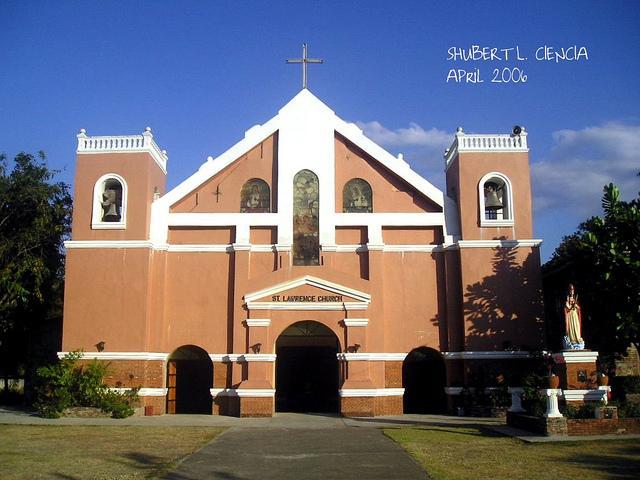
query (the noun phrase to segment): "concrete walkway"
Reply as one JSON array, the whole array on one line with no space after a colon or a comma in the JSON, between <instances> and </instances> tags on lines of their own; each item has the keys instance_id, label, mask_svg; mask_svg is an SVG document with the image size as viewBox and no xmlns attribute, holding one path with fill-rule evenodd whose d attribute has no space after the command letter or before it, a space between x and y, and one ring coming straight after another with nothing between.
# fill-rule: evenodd
<instances>
[{"instance_id":1,"label":"concrete walkway","mask_svg":"<svg viewBox=\"0 0 640 480\"><path fill-rule=\"evenodd\" d=\"M164 478L170 480L223 479L227 480L278 479L333 479L350 480L378 479L415 480L429 478L420 466L398 445L386 437L380 429L348 427L340 428L316 428L307 430L298 428L233 428L219 436L183 462Z\"/></svg>"}]
</instances>

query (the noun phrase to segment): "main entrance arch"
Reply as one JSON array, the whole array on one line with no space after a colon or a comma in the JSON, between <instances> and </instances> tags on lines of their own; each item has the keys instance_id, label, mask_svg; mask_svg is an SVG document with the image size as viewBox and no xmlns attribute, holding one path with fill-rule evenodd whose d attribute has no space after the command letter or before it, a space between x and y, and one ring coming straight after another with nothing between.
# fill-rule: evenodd
<instances>
[{"instance_id":1,"label":"main entrance arch","mask_svg":"<svg viewBox=\"0 0 640 480\"><path fill-rule=\"evenodd\" d=\"M337 413L339 409L339 368L337 356L339 349L339 341L335 334L327 327L315 321L302 321L293 324L283 331L276 341L276 412L312 412Z\"/></svg>"},{"instance_id":2,"label":"main entrance arch","mask_svg":"<svg viewBox=\"0 0 640 480\"><path fill-rule=\"evenodd\" d=\"M403 401L404 413L446 413L446 396L444 391L446 378L444 361L440 352L428 347L420 347L411 351L404 360L402 372L403 384L405 391Z\"/></svg>"},{"instance_id":3,"label":"main entrance arch","mask_svg":"<svg viewBox=\"0 0 640 480\"><path fill-rule=\"evenodd\" d=\"M199 347L190 345L180 347L169 356L167 368L167 413L212 414L212 399L210 391L213 383L213 366L210 358L206 351Z\"/></svg>"}]
</instances>

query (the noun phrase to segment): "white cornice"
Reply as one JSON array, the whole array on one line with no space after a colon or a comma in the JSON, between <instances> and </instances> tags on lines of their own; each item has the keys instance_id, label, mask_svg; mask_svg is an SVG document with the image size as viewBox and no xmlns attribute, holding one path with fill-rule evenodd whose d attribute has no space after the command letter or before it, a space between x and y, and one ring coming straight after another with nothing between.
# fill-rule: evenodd
<instances>
[{"instance_id":1,"label":"white cornice","mask_svg":"<svg viewBox=\"0 0 640 480\"><path fill-rule=\"evenodd\" d=\"M462 359L467 360L490 359L522 359L531 357L531 353L526 351L464 351L460 352L442 352L443 357L447 360L453 360Z\"/></svg>"},{"instance_id":2,"label":"white cornice","mask_svg":"<svg viewBox=\"0 0 640 480\"><path fill-rule=\"evenodd\" d=\"M338 393L340 397L374 397L397 396L404 396L405 388L384 388L382 389L340 389Z\"/></svg>"},{"instance_id":3,"label":"white cornice","mask_svg":"<svg viewBox=\"0 0 640 480\"><path fill-rule=\"evenodd\" d=\"M148 153L154 160L165 175L167 172L167 163L168 157L165 151L160 149L154 140L150 128L147 128L143 134L139 135L113 136L88 136L83 129L77 136L78 142L76 153L81 154L129 153Z\"/></svg>"},{"instance_id":4,"label":"white cornice","mask_svg":"<svg viewBox=\"0 0 640 480\"><path fill-rule=\"evenodd\" d=\"M553 354L554 361L557 363L589 363L596 362L599 355L598 351L579 350L574 351L565 351Z\"/></svg>"},{"instance_id":5,"label":"white cornice","mask_svg":"<svg viewBox=\"0 0 640 480\"><path fill-rule=\"evenodd\" d=\"M220 389L212 388L210 391L212 397L220 396L241 397L261 397L259 398L268 397L275 397L275 389L247 389L225 388Z\"/></svg>"},{"instance_id":6,"label":"white cornice","mask_svg":"<svg viewBox=\"0 0 640 480\"><path fill-rule=\"evenodd\" d=\"M403 361L406 357L408 353L348 353L338 353L336 358L340 361Z\"/></svg>"},{"instance_id":7,"label":"white cornice","mask_svg":"<svg viewBox=\"0 0 640 480\"><path fill-rule=\"evenodd\" d=\"M276 358L276 354L208 354L212 361L217 362L233 363L234 362L244 363L245 362L275 362Z\"/></svg>"},{"instance_id":8,"label":"white cornice","mask_svg":"<svg viewBox=\"0 0 640 480\"><path fill-rule=\"evenodd\" d=\"M82 359L113 360L167 360L169 353L150 352L82 352ZM58 352L57 354L58 358L62 358L71 352Z\"/></svg>"},{"instance_id":9,"label":"white cornice","mask_svg":"<svg viewBox=\"0 0 640 480\"><path fill-rule=\"evenodd\" d=\"M368 318L345 318L343 321L345 326L350 327L364 327L368 326L369 320Z\"/></svg>"},{"instance_id":10,"label":"white cornice","mask_svg":"<svg viewBox=\"0 0 640 480\"><path fill-rule=\"evenodd\" d=\"M248 327L266 327L270 326L272 320L268 319L248 319L245 321Z\"/></svg>"},{"instance_id":11,"label":"white cornice","mask_svg":"<svg viewBox=\"0 0 640 480\"><path fill-rule=\"evenodd\" d=\"M456 155L467 152L508 153L515 152L528 152L527 141L527 133L523 131L520 135L498 134L467 134L460 128L457 132L454 140L450 148L445 151L445 161L446 169L448 169Z\"/></svg>"},{"instance_id":12,"label":"white cornice","mask_svg":"<svg viewBox=\"0 0 640 480\"><path fill-rule=\"evenodd\" d=\"M460 240L456 243L459 248L504 248L527 247L539 247L543 240L539 239L523 239L521 240Z\"/></svg>"},{"instance_id":13,"label":"white cornice","mask_svg":"<svg viewBox=\"0 0 640 480\"><path fill-rule=\"evenodd\" d=\"M604 401L607 396L607 391L598 389L586 390L562 390L562 394L566 401Z\"/></svg>"},{"instance_id":14,"label":"white cornice","mask_svg":"<svg viewBox=\"0 0 640 480\"><path fill-rule=\"evenodd\" d=\"M146 240L124 240L120 241L116 240L103 241L89 240L72 240L63 242L66 249L95 249L97 248L112 249L154 248L153 242Z\"/></svg>"},{"instance_id":15,"label":"white cornice","mask_svg":"<svg viewBox=\"0 0 640 480\"><path fill-rule=\"evenodd\" d=\"M138 396L145 397L161 397L166 395L169 389L165 388L140 388L137 393ZM120 393L125 393L132 390L132 388L109 388L109 390Z\"/></svg>"}]
</instances>

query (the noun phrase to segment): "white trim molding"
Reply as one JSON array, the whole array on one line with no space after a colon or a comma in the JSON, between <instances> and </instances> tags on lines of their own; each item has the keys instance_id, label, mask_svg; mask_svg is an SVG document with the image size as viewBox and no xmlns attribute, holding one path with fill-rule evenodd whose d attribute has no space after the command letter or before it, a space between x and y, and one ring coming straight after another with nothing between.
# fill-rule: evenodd
<instances>
[{"instance_id":1,"label":"white trim molding","mask_svg":"<svg viewBox=\"0 0 640 480\"><path fill-rule=\"evenodd\" d=\"M583 390L563 390L562 392L564 397L566 401L599 401L604 402L607 398L607 391L598 389L588 389Z\"/></svg>"},{"instance_id":2,"label":"white trim molding","mask_svg":"<svg viewBox=\"0 0 640 480\"><path fill-rule=\"evenodd\" d=\"M254 389L220 388L213 388L209 390L212 397L220 396L235 397L264 398L275 397L275 389Z\"/></svg>"},{"instance_id":3,"label":"white trim molding","mask_svg":"<svg viewBox=\"0 0 640 480\"><path fill-rule=\"evenodd\" d=\"M82 359L111 360L159 360L166 361L169 356L169 353L152 352L82 352ZM61 359L71 352L63 352L57 352L58 359Z\"/></svg>"},{"instance_id":4,"label":"white trim molding","mask_svg":"<svg viewBox=\"0 0 640 480\"><path fill-rule=\"evenodd\" d=\"M368 326L369 320L368 318L345 318L343 321L345 326L350 327L364 327Z\"/></svg>"},{"instance_id":5,"label":"white trim molding","mask_svg":"<svg viewBox=\"0 0 640 480\"><path fill-rule=\"evenodd\" d=\"M404 396L405 388L383 388L381 389L340 389L338 393L340 397L376 397L399 396Z\"/></svg>"},{"instance_id":6,"label":"white trim molding","mask_svg":"<svg viewBox=\"0 0 640 480\"><path fill-rule=\"evenodd\" d=\"M459 153L470 152L487 152L498 153L523 152L525 153L529 151L527 144L527 134L523 127L521 133L517 135L505 134L466 134L460 126L456 131L456 136L450 148L446 150L444 155L446 169L448 169L452 161Z\"/></svg>"},{"instance_id":7,"label":"white trim molding","mask_svg":"<svg viewBox=\"0 0 640 480\"><path fill-rule=\"evenodd\" d=\"M153 139L151 128L147 127L142 135L110 136L86 136L86 132L83 128L77 136L78 142L76 153L81 154L122 153L134 153L145 152L149 154L164 173L167 174L167 163L168 157L165 150L161 150Z\"/></svg>"},{"instance_id":8,"label":"white trim molding","mask_svg":"<svg viewBox=\"0 0 640 480\"><path fill-rule=\"evenodd\" d=\"M154 248L154 244L152 242L145 240L100 240L96 241L92 240L72 240L63 242L66 249L124 249L147 248L147 249Z\"/></svg>"},{"instance_id":9,"label":"white trim molding","mask_svg":"<svg viewBox=\"0 0 640 480\"><path fill-rule=\"evenodd\" d=\"M457 360L461 359L466 360L495 359L525 359L531 357L531 353L527 351L464 351L460 352L442 352L443 357L447 360Z\"/></svg>"},{"instance_id":10,"label":"white trim molding","mask_svg":"<svg viewBox=\"0 0 640 480\"><path fill-rule=\"evenodd\" d=\"M210 359L214 362L232 363L257 362L276 362L276 354L252 354L246 353L244 354L209 354Z\"/></svg>"},{"instance_id":11,"label":"white trim molding","mask_svg":"<svg viewBox=\"0 0 640 480\"><path fill-rule=\"evenodd\" d=\"M565 351L553 354L553 358L555 362L560 364L564 363L568 364L573 363L596 363L599 353L596 351L578 350L576 351Z\"/></svg>"},{"instance_id":12,"label":"white trim molding","mask_svg":"<svg viewBox=\"0 0 640 480\"><path fill-rule=\"evenodd\" d=\"M336 353L338 361L404 361L404 360L408 354L406 353L341 353Z\"/></svg>"},{"instance_id":13,"label":"white trim molding","mask_svg":"<svg viewBox=\"0 0 640 480\"><path fill-rule=\"evenodd\" d=\"M543 240L539 239L524 239L520 240L460 240L455 243L460 248L505 248L528 247L537 247L542 244Z\"/></svg>"},{"instance_id":14,"label":"white trim molding","mask_svg":"<svg viewBox=\"0 0 640 480\"><path fill-rule=\"evenodd\" d=\"M245 322L247 326L252 327L269 327L271 323L271 319L246 319Z\"/></svg>"},{"instance_id":15,"label":"white trim molding","mask_svg":"<svg viewBox=\"0 0 640 480\"><path fill-rule=\"evenodd\" d=\"M159 397L166 396L168 389L166 388L140 388L136 395L143 397ZM120 393L126 393L134 388L120 388L110 387L109 390Z\"/></svg>"}]
</instances>

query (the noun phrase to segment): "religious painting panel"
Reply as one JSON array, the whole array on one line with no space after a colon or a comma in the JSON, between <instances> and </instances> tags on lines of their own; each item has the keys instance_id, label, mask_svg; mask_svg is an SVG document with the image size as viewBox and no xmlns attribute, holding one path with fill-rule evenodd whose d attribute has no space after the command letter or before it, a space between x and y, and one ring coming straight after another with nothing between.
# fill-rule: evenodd
<instances>
[{"instance_id":1,"label":"religious painting panel","mask_svg":"<svg viewBox=\"0 0 640 480\"><path fill-rule=\"evenodd\" d=\"M346 183L343 189L343 212L348 213L371 213L373 210L372 193L372 189L369 183L362 179L358 178L354 178Z\"/></svg>"},{"instance_id":2,"label":"religious painting panel","mask_svg":"<svg viewBox=\"0 0 640 480\"><path fill-rule=\"evenodd\" d=\"M240 213L261 213L270 212L270 189L268 184L263 179L253 178L246 182L243 186L241 190Z\"/></svg>"},{"instance_id":3,"label":"religious painting panel","mask_svg":"<svg viewBox=\"0 0 640 480\"><path fill-rule=\"evenodd\" d=\"M293 265L319 265L319 186L318 177L312 172L308 170L302 170L294 176L293 195Z\"/></svg>"}]
</instances>

